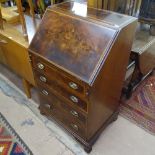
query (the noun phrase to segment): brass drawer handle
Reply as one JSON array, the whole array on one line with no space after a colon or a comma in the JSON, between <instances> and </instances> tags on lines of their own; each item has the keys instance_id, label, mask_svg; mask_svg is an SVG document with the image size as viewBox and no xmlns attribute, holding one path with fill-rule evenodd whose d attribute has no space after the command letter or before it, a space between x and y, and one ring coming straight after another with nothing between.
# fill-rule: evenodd
<instances>
[{"instance_id":1,"label":"brass drawer handle","mask_svg":"<svg viewBox=\"0 0 155 155\"><path fill-rule=\"evenodd\" d=\"M46 83L47 81L46 77L42 76L40 76L40 79L41 81Z\"/></svg>"},{"instance_id":2,"label":"brass drawer handle","mask_svg":"<svg viewBox=\"0 0 155 155\"><path fill-rule=\"evenodd\" d=\"M78 103L78 98L74 96L70 96L71 101L75 102L73 103Z\"/></svg>"},{"instance_id":3,"label":"brass drawer handle","mask_svg":"<svg viewBox=\"0 0 155 155\"><path fill-rule=\"evenodd\" d=\"M42 90L42 93L46 96L48 96L49 93L45 90Z\"/></svg>"},{"instance_id":4,"label":"brass drawer handle","mask_svg":"<svg viewBox=\"0 0 155 155\"><path fill-rule=\"evenodd\" d=\"M72 110L70 112L73 116L78 117L78 113L76 111Z\"/></svg>"},{"instance_id":5,"label":"brass drawer handle","mask_svg":"<svg viewBox=\"0 0 155 155\"><path fill-rule=\"evenodd\" d=\"M69 82L69 86L73 89L77 90L78 89L78 85L77 84L73 82Z\"/></svg>"},{"instance_id":6,"label":"brass drawer handle","mask_svg":"<svg viewBox=\"0 0 155 155\"><path fill-rule=\"evenodd\" d=\"M0 40L0 43L6 44L9 43L5 40Z\"/></svg>"},{"instance_id":7,"label":"brass drawer handle","mask_svg":"<svg viewBox=\"0 0 155 155\"><path fill-rule=\"evenodd\" d=\"M46 67L42 64L40 63L39 63L38 62L37 67L42 70Z\"/></svg>"},{"instance_id":8,"label":"brass drawer handle","mask_svg":"<svg viewBox=\"0 0 155 155\"><path fill-rule=\"evenodd\" d=\"M77 125L75 124L71 124L71 126L74 130L78 131L79 129Z\"/></svg>"},{"instance_id":9,"label":"brass drawer handle","mask_svg":"<svg viewBox=\"0 0 155 155\"><path fill-rule=\"evenodd\" d=\"M51 105L47 104L45 104L45 107L49 109L51 109Z\"/></svg>"}]
</instances>

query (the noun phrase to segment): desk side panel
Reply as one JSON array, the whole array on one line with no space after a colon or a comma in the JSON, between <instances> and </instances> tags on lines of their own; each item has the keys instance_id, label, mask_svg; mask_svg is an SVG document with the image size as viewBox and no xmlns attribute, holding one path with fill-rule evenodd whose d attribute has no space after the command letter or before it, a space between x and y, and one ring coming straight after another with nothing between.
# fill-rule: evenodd
<instances>
[{"instance_id":1,"label":"desk side panel","mask_svg":"<svg viewBox=\"0 0 155 155\"><path fill-rule=\"evenodd\" d=\"M89 96L90 104L88 111L89 112L88 121L88 127L87 136L88 140L96 133L98 129L100 129L105 122L105 121L109 119L112 114L119 108L119 102L123 85L123 82L125 77L126 69L129 59L132 44L136 26L137 22L135 21L120 31L120 32L103 66L91 89L90 88L90 92Z\"/></svg>"}]
</instances>

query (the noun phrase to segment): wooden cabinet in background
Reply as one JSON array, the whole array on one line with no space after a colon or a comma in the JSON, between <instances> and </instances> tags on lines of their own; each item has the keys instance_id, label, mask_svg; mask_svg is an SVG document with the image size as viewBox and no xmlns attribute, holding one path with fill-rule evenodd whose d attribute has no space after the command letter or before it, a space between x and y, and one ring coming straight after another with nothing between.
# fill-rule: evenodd
<instances>
[{"instance_id":1,"label":"wooden cabinet in background","mask_svg":"<svg viewBox=\"0 0 155 155\"><path fill-rule=\"evenodd\" d=\"M25 15L24 13L21 0L17 0L16 3L11 3L11 5L9 6L3 5L5 4L0 4L0 56L0 62L16 73L22 78L24 90L28 98L30 98L31 94L30 90L31 86L35 86L35 83L33 74L30 62L28 51L29 42L30 42L35 32L36 28L39 23L40 20L35 18L34 7L33 9L32 1L28 0L30 11L31 17L27 11ZM18 6L11 6L12 4L13 5L15 4ZM4 1L0 1L0 3L2 2Z\"/></svg>"},{"instance_id":2,"label":"wooden cabinet in background","mask_svg":"<svg viewBox=\"0 0 155 155\"><path fill-rule=\"evenodd\" d=\"M80 143L84 145L86 151L90 152L93 144L102 131L108 124L117 119L119 108L119 102L124 79L129 58L133 39L137 22L136 18L96 9L90 8L84 3L70 2L66 2L47 9L38 30L35 35L29 47L29 51L32 63L33 70L39 93L40 101L40 111L49 118L54 119L75 137Z\"/></svg>"},{"instance_id":3,"label":"wooden cabinet in background","mask_svg":"<svg viewBox=\"0 0 155 155\"><path fill-rule=\"evenodd\" d=\"M24 39L23 35L14 28L13 27L6 24L5 24L3 30L0 30L0 62L5 65L7 66L13 71L22 77L23 79L24 86L27 97L30 97L31 95L29 89L30 89L29 85L35 85L34 78L32 70L30 63L28 51L28 42Z\"/></svg>"}]
</instances>

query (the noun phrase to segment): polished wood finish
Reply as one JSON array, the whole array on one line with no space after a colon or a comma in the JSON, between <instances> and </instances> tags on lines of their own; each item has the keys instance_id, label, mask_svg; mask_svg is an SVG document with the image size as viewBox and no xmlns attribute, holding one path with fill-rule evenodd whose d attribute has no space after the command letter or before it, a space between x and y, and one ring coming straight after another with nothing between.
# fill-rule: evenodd
<instances>
[{"instance_id":1,"label":"polished wood finish","mask_svg":"<svg viewBox=\"0 0 155 155\"><path fill-rule=\"evenodd\" d=\"M91 83L94 77L94 75L99 65L99 59L104 56L116 34L115 30L104 27L104 28L97 26L87 22L88 21L83 21L83 25L77 18L73 23L71 18L69 18L65 15L61 15L61 14L53 11L53 12L47 10L46 15L43 19L43 21L40 27L40 32L33 40L31 44L31 50L38 52L48 59L54 63L64 67L64 68L68 70L73 74L80 77L82 81L87 81L85 82ZM52 36L52 42L45 41L45 44L38 44L38 42L42 42L42 40L51 40ZM93 33L82 33L88 29L93 29ZM103 36L106 36L106 39L102 40L99 39ZM45 53L44 49L48 46L46 53ZM49 27L48 30L44 29L44 27ZM89 37L93 39L90 40L86 39ZM52 28L57 26L57 30ZM54 27L50 27L51 23ZM68 26L63 27L68 23ZM52 19L59 19L56 21ZM71 29L74 32L70 32ZM63 33L67 33L64 36ZM41 35L44 33L46 35ZM61 20L61 23L58 21ZM60 30L62 31L60 34ZM74 64L73 62L74 59Z\"/></svg>"},{"instance_id":2,"label":"polished wood finish","mask_svg":"<svg viewBox=\"0 0 155 155\"><path fill-rule=\"evenodd\" d=\"M59 89L55 90L55 86L51 85L50 88L45 85L42 84L36 80L37 85L41 88L41 91L45 91L43 90L47 91L44 93L47 93L44 95L48 96L50 95L45 95L48 94L51 92L56 95L60 97L58 98L61 98L67 102L68 102L69 105L72 105L76 107L85 112L89 111L87 109L87 105L88 103L75 95L66 91L67 90L60 88L62 89ZM75 101L72 99L76 98L76 100L77 100L79 101ZM74 95L74 98L73 97Z\"/></svg>"},{"instance_id":3,"label":"polished wood finish","mask_svg":"<svg viewBox=\"0 0 155 155\"><path fill-rule=\"evenodd\" d=\"M117 119L119 106L119 101L129 57L131 51L131 47L137 22L135 18L110 12L87 7L86 3L66 2L47 9L40 26L29 47L33 70L39 92L40 100L40 112L51 119L53 118L76 138L80 143L84 145L86 151L90 152L93 144L102 131L108 124ZM82 14L80 7L84 10Z\"/></svg>"},{"instance_id":4,"label":"polished wood finish","mask_svg":"<svg viewBox=\"0 0 155 155\"><path fill-rule=\"evenodd\" d=\"M98 130L93 127L95 126L99 128L109 117L110 113L112 115L114 111L117 111L117 107L119 106L119 101L121 94L122 87L125 75L127 63L130 55L130 51L128 54L123 52L124 51L128 51L131 49L132 42L133 36L133 29L134 31L136 25L132 24L125 28L120 32L119 36L115 42L107 59L101 71L100 77L99 74L93 86L91 89L93 95L91 96L90 100L95 103L96 102L99 104L92 104L91 110L88 122L89 130L89 135L90 137ZM128 39L123 40L125 36L128 36ZM108 84L107 79L111 79L110 80ZM98 88L100 88L100 92L99 93ZM121 47L121 50L118 49ZM93 110L93 109L97 109L98 110ZM102 118L104 119L99 119Z\"/></svg>"},{"instance_id":5,"label":"polished wood finish","mask_svg":"<svg viewBox=\"0 0 155 155\"><path fill-rule=\"evenodd\" d=\"M86 124L87 118L86 114L80 111L76 108L73 106L71 106L65 103L64 100L62 100L56 96L51 93L48 99L46 96L41 92L43 91L40 91L40 100L42 105L43 106L50 109L54 109L53 106L59 110L60 112L58 113L62 112L62 115L64 112L67 118L72 120L75 121L76 121L80 124L85 126ZM38 89L40 90L40 88Z\"/></svg>"},{"instance_id":6,"label":"polished wood finish","mask_svg":"<svg viewBox=\"0 0 155 155\"><path fill-rule=\"evenodd\" d=\"M85 96L86 92L85 86L83 86L84 84L83 82L74 78L75 77L66 76L64 72L63 74L62 71L60 75L60 70L56 69L55 69L54 65L51 65L43 59L39 58L41 57L31 55L32 62L33 68L37 71L34 73L38 75L36 76L40 79L41 76L44 76L46 78L46 82L45 83L49 85L51 85L52 82L56 82L57 83L62 87L70 91L71 92L76 93L76 94L81 96ZM75 84L79 86L75 89L71 89L70 85L68 84L71 82ZM44 67L44 69L41 69L37 66L40 64L42 64Z\"/></svg>"}]
</instances>

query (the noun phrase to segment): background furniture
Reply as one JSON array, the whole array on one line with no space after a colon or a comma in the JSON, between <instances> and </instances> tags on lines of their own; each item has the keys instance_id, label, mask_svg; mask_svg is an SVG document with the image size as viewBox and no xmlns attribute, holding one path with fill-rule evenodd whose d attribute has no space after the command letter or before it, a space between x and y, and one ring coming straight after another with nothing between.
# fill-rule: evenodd
<instances>
[{"instance_id":1,"label":"background furniture","mask_svg":"<svg viewBox=\"0 0 155 155\"><path fill-rule=\"evenodd\" d=\"M18 22L11 24L7 23L7 21L2 19L3 15L2 9L0 10L1 14L0 25L1 25L0 34L0 62L4 64L6 66L11 69L23 78L23 85L24 86L26 95L30 98L31 96L30 89L31 85L35 85L35 83L33 75L31 66L29 60L28 47L31 40L35 32L36 25L35 24L34 19L27 15L27 16L24 15L22 9L21 1L17 0L16 2L19 15L19 18L20 22ZM39 23L38 20L37 23ZM27 30L28 27L28 32Z\"/></svg>"},{"instance_id":2,"label":"background furniture","mask_svg":"<svg viewBox=\"0 0 155 155\"><path fill-rule=\"evenodd\" d=\"M0 62L6 66L19 75L20 75L23 80L23 85L25 89L25 92L28 98L30 98L31 94L30 90L31 86L35 86L35 83L30 62L29 55L27 50L30 43L33 37L37 27L39 24L41 19L36 18L35 6L36 2L38 4L37 8L38 7L42 5L44 1L42 0L37 1L27 0L26 3L28 4L27 8L24 1L18 0L16 0L13 2L10 0L9 6L7 7L3 5L0 6L0 58ZM50 2L53 4L56 3L60 2L55 0ZM7 2L9 1L4 0L0 0L1 3ZM45 10L41 13L43 14ZM44 9L46 8L45 6Z\"/></svg>"},{"instance_id":3,"label":"background furniture","mask_svg":"<svg viewBox=\"0 0 155 155\"><path fill-rule=\"evenodd\" d=\"M133 16L137 15L138 11L139 13L139 9L141 4L141 0L88 0L88 5L91 7L99 8L102 9L109 10L121 13L131 15L135 15Z\"/></svg>"},{"instance_id":4,"label":"background furniture","mask_svg":"<svg viewBox=\"0 0 155 155\"><path fill-rule=\"evenodd\" d=\"M129 97L133 94L132 93L140 83L152 73L155 67L155 37L150 35L149 32L149 26L145 25L143 25L142 29L140 24L137 28L137 30L133 44L132 49L132 51L130 57L129 66L128 64L127 70L125 82L123 92L127 98L131 98Z\"/></svg>"},{"instance_id":5,"label":"background furniture","mask_svg":"<svg viewBox=\"0 0 155 155\"><path fill-rule=\"evenodd\" d=\"M21 20L20 19L17 7L15 6L11 6L13 7L1 7L1 11L3 15L3 17L2 17L6 22L11 24L16 23L17 23Z\"/></svg>"},{"instance_id":6,"label":"background furniture","mask_svg":"<svg viewBox=\"0 0 155 155\"><path fill-rule=\"evenodd\" d=\"M155 0L142 0L140 11L139 17L139 21L145 23L146 23L150 25L150 33L153 35L155 35Z\"/></svg>"},{"instance_id":7,"label":"background furniture","mask_svg":"<svg viewBox=\"0 0 155 155\"><path fill-rule=\"evenodd\" d=\"M39 91L40 103L40 112L51 119L53 118L76 138L80 143L84 145L86 151L90 152L93 144L104 128L111 122L117 119L118 114L119 102L127 65L128 62L137 21L134 17L125 16L110 12L91 8L87 8L86 3L67 2L48 8L36 33L29 47L30 54L36 83Z\"/></svg>"},{"instance_id":8,"label":"background furniture","mask_svg":"<svg viewBox=\"0 0 155 155\"><path fill-rule=\"evenodd\" d=\"M135 38L133 42L130 58L126 73L125 81L124 84L123 93L128 99L132 94L132 93L141 82L150 75L155 67L155 56L154 43L155 37L153 37L150 33L150 29L149 25L140 23L149 23L145 21L151 21L149 22L153 24L154 20L153 21L154 13L153 11L154 7L154 0L149 1L133 0L96 0L98 1L92 0L88 0L88 4L92 6L93 7L95 7L103 9L110 10L121 13L125 14L139 17L140 22L137 27L137 31L135 35ZM151 5L152 9L151 11L150 7ZM142 6L141 4L142 1ZM139 14L140 11L140 16Z\"/></svg>"}]
</instances>

